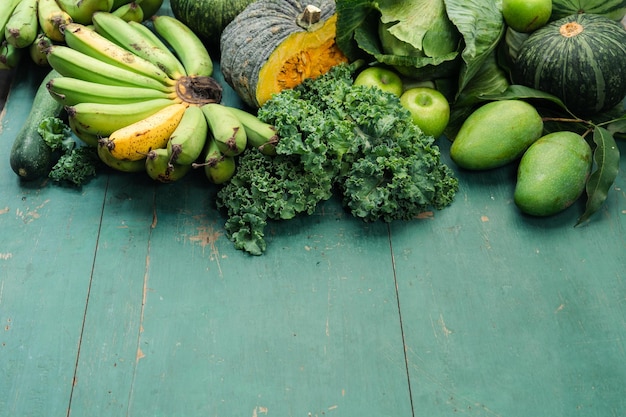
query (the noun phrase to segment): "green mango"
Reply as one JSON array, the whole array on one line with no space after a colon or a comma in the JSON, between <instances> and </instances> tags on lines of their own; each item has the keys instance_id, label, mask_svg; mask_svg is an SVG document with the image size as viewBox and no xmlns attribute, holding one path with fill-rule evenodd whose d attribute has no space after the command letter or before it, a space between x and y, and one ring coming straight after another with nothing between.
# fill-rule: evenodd
<instances>
[{"instance_id":1,"label":"green mango","mask_svg":"<svg viewBox=\"0 0 626 417\"><path fill-rule=\"evenodd\" d=\"M468 116L462 125L451 146L450 155L453 161L462 168L473 170L485 170L500 167L519 159L526 149L543 134L543 122L541 117L532 105L522 100L501 100L484 104Z\"/></svg>"},{"instance_id":2,"label":"green mango","mask_svg":"<svg viewBox=\"0 0 626 417\"><path fill-rule=\"evenodd\" d=\"M521 158L518 168L517 179L514 195L514 202L522 212L536 216L549 216L557 213L572 205L583 193L592 165L592 150L586 140L581 136L573 132L564 131L551 133L544 136L531 145Z\"/></svg>"}]
</instances>

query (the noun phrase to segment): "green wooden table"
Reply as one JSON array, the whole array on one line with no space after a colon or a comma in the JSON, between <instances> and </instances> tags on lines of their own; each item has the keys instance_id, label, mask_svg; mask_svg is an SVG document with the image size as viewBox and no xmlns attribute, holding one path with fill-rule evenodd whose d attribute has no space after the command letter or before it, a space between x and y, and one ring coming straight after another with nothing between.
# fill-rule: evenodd
<instances>
[{"instance_id":1,"label":"green wooden table","mask_svg":"<svg viewBox=\"0 0 626 417\"><path fill-rule=\"evenodd\" d=\"M105 171L79 191L41 181L21 183L8 164L9 149L30 108L33 93L44 72L20 72L12 84L0 128L0 251L0 416L138 417L143 416L341 416L440 417L456 415L520 417L623 416L626 410L626 176L622 170L603 209L585 227L572 227L583 209L581 203L548 220L521 216L512 202L514 166L479 174L457 171L461 187L453 206L410 222L366 224L347 215L335 199L323 204L314 215L270 225L267 254L254 258L234 249L222 230L225 217L214 208L215 189L198 173L173 184L158 184L144 176ZM236 104L236 97L227 89L225 103ZM439 142L447 159L448 142Z\"/></svg>"}]
</instances>

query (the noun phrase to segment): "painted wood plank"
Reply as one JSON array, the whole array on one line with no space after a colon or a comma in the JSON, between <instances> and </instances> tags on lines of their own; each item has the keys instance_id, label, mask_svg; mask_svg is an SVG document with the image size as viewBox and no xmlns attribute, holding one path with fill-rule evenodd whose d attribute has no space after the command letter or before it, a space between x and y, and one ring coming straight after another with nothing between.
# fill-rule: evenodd
<instances>
[{"instance_id":1,"label":"painted wood plank","mask_svg":"<svg viewBox=\"0 0 626 417\"><path fill-rule=\"evenodd\" d=\"M144 355L139 361L130 412L134 415L273 415L283 416L336 414L348 415L372 414L410 416L411 412L387 233L384 225L365 226L358 221L346 219L343 212L329 202L317 215L273 227L269 250L263 257L250 257L234 250L222 234L216 214L199 205L190 213L180 212L175 204L158 210L159 224L152 235L149 278L140 347ZM164 225L176 224L179 236L187 237L182 241ZM171 261L185 256L189 259L186 267ZM366 262L372 255L376 254L377 262Z\"/></svg>"},{"instance_id":2,"label":"painted wood plank","mask_svg":"<svg viewBox=\"0 0 626 417\"><path fill-rule=\"evenodd\" d=\"M82 190L73 190L48 184L45 180L22 183L10 168L8 150L0 160L0 321L2 327L0 334L0 415L38 416L43 415L65 415L69 403L86 302L88 294L102 206L97 180ZM46 71L19 71L1 121L0 148L9 150L30 109L33 94Z\"/></svg>"},{"instance_id":3,"label":"painted wood plank","mask_svg":"<svg viewBox=\"0 0 626 417\"><path fill-rule=\"evenodd\" d=\"M396 265L401 310L415 415L449 415L456 413L479 416L538 417L561 415L616 416L626 413L626 320L626 242L625 235L626 217L625 174L621 172L603 211L588 225L577 228L572 227L584 208L580 204L550 219L535 219L519 215L512 201L514 166L477 175L461 171L461 190L457 200L450 208L434 214L434 218L411 223L392 225L392 242ZM626 147L620 143L622 155Z\"/></svg>"}]
</instances>

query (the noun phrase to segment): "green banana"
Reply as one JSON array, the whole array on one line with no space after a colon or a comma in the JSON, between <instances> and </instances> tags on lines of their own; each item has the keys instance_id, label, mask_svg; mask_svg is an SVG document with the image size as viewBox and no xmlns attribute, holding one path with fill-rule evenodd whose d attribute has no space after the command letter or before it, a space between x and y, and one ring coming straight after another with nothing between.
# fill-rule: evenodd
<instances>
[{"instance_id":1,"label":"green banana","mask_svg":"<svg viewBox=\"0 0 626 417\"><path fill-rule=\"evenodd\" d=\"M243 152L247 145L247 139L245 129L243 125L229 107L218 103L210 103L200 106L203 112L209 128L221 152L227 156L235 156Z\"/></svg>"},{"instance_id":2,"label":"green banana","mask_svg":"<svg viewBox=\"0 0 626 417\"><path fill-rule=\"evenodd\" d=\"M203 150L208 134L208 126L201 108L192 105L187 108L179 124L176 129L172 134L168 142L167 147L172 163L185 164L190 164L196 161L200 156Z\"/></svg>"},{"instance_id":3,"label":"green banana","mask_svg":"<svg viewBox=\"0 0 626 417\"><path fill-rule=\"evenodd\" d=\"M75 23L72 23L65 26L64 32L65 36L65 43L74 50L82 53L106 63L155 79L165 85L174 85L175 81L169 78L168 75L152 63L136 55L101 35L93 29L87 26Z\"/></svg>"},{"instance_id":4,"label":"green banana","mask_svg":"<svg viewBox=\"0 0 626 417\"><path fill-rule=\"evenodd\" d=\"M140 172L145 170L145 158L143 159L131 161L117 159L112 155L108 146L106 140L99 140L97 147L97 153L101 161L106 165L114 169L119 171L131 173Z\"/></svg>"},{"instance_id":5,"label":"green banana","mask_svg":"<svg viewBox=\"0 0 626 417\"><path fill-rule=\"evenodd\" d=\"M74 119L69 119L68 124L71 129L76 136L83 142L87 145L93 147L97 146L100 139L101 138L97 135L86 132L79 127Z\"/></svg>"},{"instance_id":6,"label":"green banana","mask_svg":"<svg viewBox=\"0 0 626 417\"><path fill-rule=\"evenodd\" d=\"M229 107L229 108L236 116L242 124L246 132L248 146L259 149L263 153L267 155L275 155L276 151L275 147L279 140L279 137L274 126L271 125L262 121L255 115L239 108Z\"/></svg>"},{"instance_id":7,"label":"green banana","mask_svg":"<svg viewBox=\"0 0 626 417\"><path fill-rule=\"evenodd\" d=\"M98 12L93 15L93 20L96 31L106 38L133 53L151 62L157 66L171 78L175 80L187 74L182 64L171 51L166 48L165 49L152 46L148 40L136 30L127 22L111 13L103 12Z\"/></svg>"},{"instance_id":8,"label":"green banana","mask_svg":"<svg viewBox=\"0 0 626 417\"><path fill-rule=\"evenodd\" d=\"M22 0L15 7L4 28L4 35L8 43L17 48L25 48L34 42L37 36L38 30L37 4L39 0Z\"/></svg>"},{"instance_id":9,"label":"green banana","mask_svg":"<svg viewBox=\"0 0 626 417\"><path fill-rule=\"evenodd\" d=\"M189 27L179 20L173 17L166 15L161 15L157 16L153 16L152 20L155 31L170 45L185 68L188 76L211 76L213 72L213 62L205 46L201 40Z\"/></svg>"},{"instance_id":10,"label":"green banana","mask_svg":"<svg viewBox=\"0 0 626 417\"><path fill-rule=\"evenodd\" d=\"M177 99L176 93L167 93L157 90L146 88L137 87L117 86L106 85L69 77L60 77L50 80L47 84L48 91L55 99L67 106L71 106L80 103L92 103L117 104L132 103L154 99L169 99L175 102Z\"/></svg>"},{"instance_id":11,"label":"green banana","mask_svg":"<svg viewBox=\"0 0 626 417\"><path fill-rule=\"evenodd\" d=\"M172 100L166 99L154 99L141 102L121 104L83 103L65 107L68 115L68 119L73 121L79 129L87 133L103 137L107 137L117 130L142 120L164 108L173 104Z\"/></svg>"},{"instance_id":12,"label":"green banana","mask_svg":"<svg viewBox=\"0 0 626 417\"><path fill-rule=\"evenodd\" d=\"M223 184L229 181L234 176L236 169L236 160L234 156L228 156L223 154L220 150L217 143L213 137L209 137L205 144L204 157L204 162L197 164L195 163L191 166L195 168L203 167L205 175L210 182L214 184Z\"/></svg>"},{"instance_id":13,"label":"green banana","mask_svg":"<svg viewBox=\"0 0 626 417\"><path fill-rule=\"evenodd\" d=\"M117 9L126 4L133 2L135 0L114 0L113 3L113 5L111 9L113 11Z\"/></svg>"},{"instance_id":14,"label":"green banana","mask_svg":"<svg viewBox=\"0 0 626 417\"><path fill-rule=\"evenodd\" d=\"M21 58L23 52L23 48L17 48L4 40L0 45L0 69L11 69L17 67Z\"/></svg>"},{"instance_id":15,"label":"green banana","mask_svg":"<svg viewBox=\"0 0 626 417\"><path fill-rule=\"evenodd\" d=\"M58 71L61 75L98 83L110 85L142 87L154 89L168 93L173 91L173 86L166 85L159 81L141 74L110 64L104 62L68 47L63 45L53 45L48 49L47 56L48 61L51 67Z\"/></svg>"},{"instance_id":16,"label":"green banana","mask_svg":"<svg viewBox=\"0 0 626 417\"><path fill-rule=\"evenodd\" d=\"M121 18L125 21L134 21L139 23L144 20L144 14L142 9L137 2L133 1L123 5L112 11L113 14Z\"/></svg>"},{"instance_id":17,"label":"green banana","mask_svg":"<svg viewBox=\"0 0 626 417\"><path fill-rule=\"evenodd\" d=\"M43 31L40 31L37 36L35 40L28 48L31 59L36 65L44 67L48 67L49 65L47 58L47 51L53 44L52 40L48 37L47 37Z\"/></svg>"},{"instance_id":18,"label":"green banana","mask_svg":"<svg viewBox=\"0 0 626 417\"><path fill-rule=\"evenodd\" d=\"M61 8L67 13L69 14L73 22L75 22L87 25L92 23L92 17L93 13L101 11L110 12L113 6L114 0L56 0Z\"/></svg>"},{"instance_id":19,"label":"green banana","mask_svg":"<svg viewBox=\"0 0 626 417\"><path fill-rule=\"evenodd\" d=\"M145 160L145 169L148 175L154 180L165 183L170 183L178 180L184 177L191 170L191 165L185 164L172 163L167 149L163 148L158 148L149 151Z\"/></svg>"},{"instance_id":20,"label":"green banana","mask_svg":"<svg viewBox=\"0 0 626 417\"><path fill-rule=\"evenodd\" d=\"M39 26L50 39L56 42L64 42L64 37L61 28L67 24L72 22L70 15L61 8L56 0L38 0L38 18Z\"/></svg>"},{"instance_id":21,"label":"green banana","mask_svg":"<svg viewBox=\"0 0 626 417\"><path fill-rule=\"evenodd\" d=\"M14 11L17 6L22 0L2 0L0 3L0 29L3 31L0 34L0 42L2 37L4 32L4 29L11 17Z\"/></svg>"},{"instance_id":22,"label":"green banana","mask_svg":"<svg viewBox=\"0 0 626 417\"><path fill-rule=\"evenodd\" d=\"M164 1L162 0L137 0L143 11L144 19L148 19L149 18L157 13L161 7Z\"/></svg>"}]
</instances>

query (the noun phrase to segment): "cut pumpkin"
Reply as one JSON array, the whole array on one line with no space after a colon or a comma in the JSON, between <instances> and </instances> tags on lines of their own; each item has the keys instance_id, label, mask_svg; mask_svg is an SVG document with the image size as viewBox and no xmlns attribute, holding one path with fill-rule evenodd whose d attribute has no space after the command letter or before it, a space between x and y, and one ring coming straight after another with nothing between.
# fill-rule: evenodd
<instances>
[{"instance_id":1,"label":"cut pumpkin","mask_svg":"<svg viewBox=\"0 0 626 417\"><path fill-rule=\"evenodd\" d=\"M312 0L303 8L300 2L292 0L258 0L250 5L231 22L222 33L221 43L221 70L227 83L233 88L246 104L252 107L259 107L279 91L297 86L305 79L314 78L325 73L332 67L348 60L335 44L336 26L335 1L329 0Z\"/></svg>"}]
</instances>

